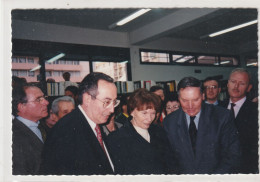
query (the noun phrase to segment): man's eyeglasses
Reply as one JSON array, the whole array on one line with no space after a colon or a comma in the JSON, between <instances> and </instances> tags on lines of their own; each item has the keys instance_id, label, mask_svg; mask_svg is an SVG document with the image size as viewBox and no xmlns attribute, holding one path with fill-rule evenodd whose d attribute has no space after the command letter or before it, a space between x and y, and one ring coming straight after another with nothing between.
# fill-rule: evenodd
<instances>
[{"instance_id":1,"label":"man's eyeglasses","mask_svg":"<svg viewBox=\"0 0 260 182\"><path fill-rule=\"evenodd\" d=\"M93 96L92 97L103 103L103 107L106 108L111 107L109 106L113 105L113 107L117 107L119 105L120 101L121 100L114 99L116 100L107 100L103 101Z\"/></svg>"},{"instance_id":2,"label":"man's eyeglasses","mask_svg":"<svg viewBox=\"0 0 260 182\"><path fill-rule=\"evenodd\" d=\"M48 96L42 95L44 96L41 96L37 98L33 101L27 101L27 103L30 102L35 102L42 103L43 101L48 99Z\"/></svg>"},{"instance_id":3,"label":"man's eyeglasses","mask_svg":"<svg viewBox=\"0 0 260 182\"><path fill-rule=\"evenodd\" d=\"M170 110L174 108L179 108L179 105L174 105L176 106L172 106L166 107L166 110Z\"/></svg>"},{"instance_id":4,"label":"man's eyeglasses","mask_svg":"<svg viewBox=\"0 0 260 182\"><path fill-rule=\"evenodd\" d=\"M218 87L219 86L211 85L213 86L209 86L203 87L208 90L211 89L217 89Z\"/></svg>"}]
</instances>

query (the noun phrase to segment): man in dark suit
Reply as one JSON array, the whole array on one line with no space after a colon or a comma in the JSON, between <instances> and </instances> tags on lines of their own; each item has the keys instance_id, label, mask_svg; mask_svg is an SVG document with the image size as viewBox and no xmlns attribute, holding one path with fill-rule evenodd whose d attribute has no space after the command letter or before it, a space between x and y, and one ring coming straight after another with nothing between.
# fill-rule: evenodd
<instances>
[{"instance_id":1,"label":"man in dark suit","mask_svg":"<svg viewBox=\"0 0 260 182\"><path fill-rule=\"evenodd\" d=\"M82 81L79 87L79 106L74 110L59 120L57 123L52 129L47 138L43 152L43 162L41 166L41 174L72 175L92 175L96 174L98 175L113 174L113 164L110 158L110 154L106 147L105 141L102 138L99 126L107 121L110 114L114 112L114 108L120 103L117 99L117 89L111 77L102 73L93 72L86 76Z\"/></svg>"},{"instance_id":2,"label":"man in dark suit","mask_svg":"<svg viewBox=\"0 0 260 182\"><path fill-rule=\"evenodd\" d=\"M178 92L181 108L167 116L164 120L163 126L167 134L176 158L179 164L179 170L181 174L217 174L234 173L239 163L240 155L239 141L231 112L222 107L206 104L202 102L203 96L203 91L201 82L197 79L192 77L186 77L181 80L178 85Z\"/></svg>"},{"instance_id":3,"label":"man in dark suit","mask_svg":"<svg viewBox=\"0 0 260 182\"><path fill-rule=\"evenodd\" d=\"M219 99L218 101L218 96L221 91L221 89L220 85L219 80L215 79L217 78L211 77L207 77L203 82L204 91L205 97L205 103L210 104L217 105L221 105L222 103Z\"/></svg>"},{"instance_id":4,"label":"man in dark suit","mask_svg":"<svg viewBox=\"0 0 260 182\"><path fill-rule=\"evenodd\" d=\"M12 101L13 113L16 117L14 119L12 123L13 138L12 150L13 156L12 161L13 159L13 175L36 175L39 171L41 156L43 145L43 139L40 131L38 128L39 120L47 116L48 115L47 108L48 102L42 92L38 87L26 85L27 86L23 86L14 88L12 93L13 99Z\"/></svg>"},{"instance_id":5,"label":"man in dark suit","mask_svg":"<svg viewBox=\"0 0 260 182\"><path fill-rule=\"evenodd\" d=\"M232 111L234 115L235 119L235 124L238 130L239 138L241 145L242 156L241 160L241 164L239 172L242 173L255 173L255 174L259 173L258 164L259 157L258 154L258 105L250 101L246 96L247 92L251 90L252 86L251 82L250 75L247 70L241 68L237 68L232 71L229 78L227 86L230 99L225 101L224 106ZM232 105L234 105L232 110Z\"/></svg>"}]
</instances>

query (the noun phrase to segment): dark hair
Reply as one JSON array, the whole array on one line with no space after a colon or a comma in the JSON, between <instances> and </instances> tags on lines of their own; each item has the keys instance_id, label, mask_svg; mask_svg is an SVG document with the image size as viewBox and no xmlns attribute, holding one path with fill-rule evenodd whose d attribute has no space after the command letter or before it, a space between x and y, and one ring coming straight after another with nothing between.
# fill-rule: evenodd
<instances>
[{"instance_id":1,"label":"dark hair","mask_svg":"<svg viewBox=\"0 0 260 182\"><path fill-rule=\"evenodd\" d=\"M203 82L203 84L208 81L216 81L218 85L219 88L220 86L220 82L217 78L213 77L207 77Z\"/></svg>"},{"instance_id":2,"label":"dark hair","mask_svg":"<svg viewBox=\"0 0 260 182\"><path fill-rule=\"evenodd\" d=\"M73 93L74 96L78 95L78 87L74 86L69 86L67 87L66 87L65 91L69 91Z\"/></svg>"},{"instance_id":3,"label":"dark hair","mask_svg":"<svg viewBox=\"0 0 260 182\"><path fill-rule=\"evenodd\" d=\"M78 95L79 93L78 98L79 104L82 104L83 100L82 98L84 93L87 93L95 97L98 95L98 81L100 80L104 80L108 82L113 83L114 79L109 76L103 73L99 72L91 72L93 73L89 73L82 81L79 86Z\"/></svg>"},{"instance_id":4,"label":"dark hair","mask_svg":"<svg viewBox=\"0 0 260 182\"><path fill-rule=\"evenodd\" d=\"M154 87L153 85L150 89L150 92L156 92L158 90L163 90L164 93L164 89L160 86L156 85Z\"/></svg>"},{"instance_id":5,"label":"dark hair","mask_svg":"<svg viewBox=\"0 0 260 182\"><path fill-rule=\"evenodd\" d=\"M12 114L15 116L17 116L18 110L18 104L23 103L27 103L28 99L27 101L27 96L25 90L31 87L36 87L40 89L40 88L32 84L26 84L26 85L14 87L14 89L12 91Z\"/></svg>"},{"instance_id":6,"label":"dark hair","mask_svg":"<svg viewBox=\"0 0 260 182\"><path fill-rule=\"evenodd\" d=\"M198 87L200 88L200 92L203 93L203 87L201 81L193 77L186 77L184 78L179 82L177 87L178 93L179 94L180 89L183 89L187 87Z\"/></svg>"},{"instance_id":7,"label":"dark hair","mask_svg":"<svg viewBox=\"0 0 260 182\"><path fill-rule=\"evenodd\" d=\"M177 96L176 92L172 93L169 93L167 96L166 104L168 101L178 101L179 103L178 98L178 94Z\"/></svg>"},{"instance_id":8,"label":"dark hair","mask_svg":"<svg viewBox=\"0 0 260 182\"><path fill-rule=\"evenodd\" d=\"M128 107L128 114L130 115L133 111L135 109L139 110L146 109L150 109L154 108L158 114L160 112L161 104L161 100L159 96L153 93L148 91L148 90L144 88L142 88L135 90L130 96L128 102L127 109Z\"/></svg>"},{"instance_id":9,"label":"dark hair","mask_svg":"<svg viewBox=\"0 0 260 182\"><path fill-rule=\"evenodd\" d=\"M16 76L12 76L12 85L13 89L15 87L21 87L27 84L27 82L25 78L20 78Z\"/></svg>"},{"instance_id":10,"label":"dark hair","mask_svg":"<svg viewBox=\"0 0 260 182\"><path fill-rule=\"evenodd\" d=\"M63 75L63 77L65 81L69 81L70 79L70 73L68 72L64 72Z\"/></svg>"}]
</instances>

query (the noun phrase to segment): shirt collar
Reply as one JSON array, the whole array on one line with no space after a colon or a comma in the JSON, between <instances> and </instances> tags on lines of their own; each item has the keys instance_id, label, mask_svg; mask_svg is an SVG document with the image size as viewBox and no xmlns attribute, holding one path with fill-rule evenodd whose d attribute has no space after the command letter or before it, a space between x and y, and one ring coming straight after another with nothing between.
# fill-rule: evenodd
<instances>
[{"instance_id":1,"label":"shirt collar","mask_svg":"<svg viewBox=\"0 0 260 182\"><path fill-rule=\"evenodd\" d=\"M38 125L40 122L39 121L35 122L27 119L20 116L17 116L17 119L21 121L23 123L28 127L38 127Z\"/></svg>"},{"instance_id":2,"label":"shirt collar","mask_svg":"<svg viewBox=\"0 0 260 182\"><path fill-rule=\"evenodd\" d=\"M217 100L212 104L214 105L218 105L218 100ZM206 99L205 103L210 104L212 103L209 103Z\"/></svg>"},{"instance_id":3,"label":"shirt collar","mask_svg":"<svg viewBox=\"0 0 260 182\"><path fill-rule=\"evenodd\" d=\"M245 97L236 102L235 101L236 107L239 107L240 108L246 100L246 95ZM229 106L232 102L230 98L229 104Z\"/></svg>"},{"instance_id":4,"label":"shirt collar","mask_svg":"<svg viewBox=\"0 0 260 182\"><path fill-rule=\"evenodd\" d=\"M85 117L90 126L96 135L96 133L95 128L97 124L90 119L85 112L81 106L82 105L78 105L78 107Z\"/></svg>"}]
</instances>

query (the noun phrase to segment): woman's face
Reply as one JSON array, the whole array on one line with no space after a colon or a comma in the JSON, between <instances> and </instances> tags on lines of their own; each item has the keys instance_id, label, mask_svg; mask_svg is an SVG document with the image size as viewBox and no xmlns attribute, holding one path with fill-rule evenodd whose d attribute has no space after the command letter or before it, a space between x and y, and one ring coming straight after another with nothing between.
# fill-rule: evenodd
<instances>
[{"instance_id":1,"label":"woman's face","mask_svg":"<svg viewBox=\"0 0 260 182\"><path fill-rule=\"evenodd\" d=\"M136 107L131 114L133 116L132 123L135 126L137 126L144 129L148 129L150 125L154 120L156 115L156 110L154 109L150 109L142 110L138 111Z\"/></svg>"}]
</instances>

